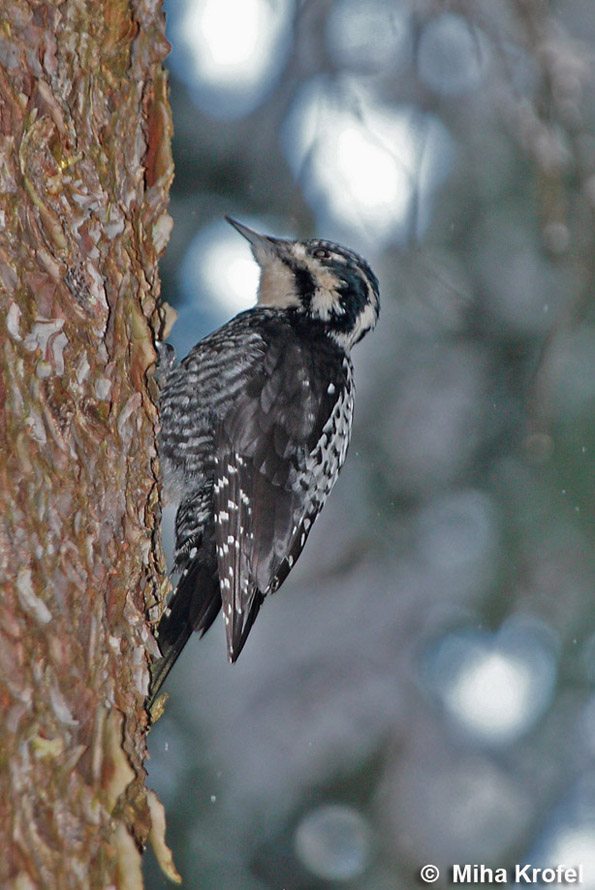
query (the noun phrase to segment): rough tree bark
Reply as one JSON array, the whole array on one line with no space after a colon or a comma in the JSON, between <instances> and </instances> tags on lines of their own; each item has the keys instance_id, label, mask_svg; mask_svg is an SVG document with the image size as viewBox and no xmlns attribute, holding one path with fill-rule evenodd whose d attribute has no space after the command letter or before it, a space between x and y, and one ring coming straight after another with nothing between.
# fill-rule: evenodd
<instances>
[{"instance_id":1,"label":"rough tree bark","mask_svg":"<svg viewBox=\"0 0 595 890\"><path fill-rule=\"evenodd\" d=\"M170 115L163 61L168 51L160 0L0 0L0 796L0 886L20 889L142 887L139 850L147 840L158 805L146 795L144 779L148 650L154 645L145 617L163 582L161 553L155 522L156 487L154 386L149 373L155 358L151 330L158 322L157 260L171 228L165 205L172 176Z\"/></svg>"}]
</instances>

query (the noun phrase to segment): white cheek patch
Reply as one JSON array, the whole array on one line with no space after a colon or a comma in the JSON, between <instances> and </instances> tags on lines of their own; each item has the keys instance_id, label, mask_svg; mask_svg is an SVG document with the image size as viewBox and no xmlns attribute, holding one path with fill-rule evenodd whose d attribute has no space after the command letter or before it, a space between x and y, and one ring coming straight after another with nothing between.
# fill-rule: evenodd
<instances>
[{"instance_id":1,"label":"white cheek patch","mask_svg":"<svg viewBox=\"0 0 595 890\"><path fill-rule=\"evenodd\" d=\"M272 256L267 256L262 259L260 283L258 297L258 304L286 308L300 305L300 301L296 292L294 275L288 266L279 258Z\"/></svg>"},{"instance_id":2,"label":"white cheek patch","mask_svg":"<svg viewBox=\"0 0 595 890\"><path fill-rule=\"evenodd\" d=\"M311 311L313 316L327 322L332 315L344 314L344 310L341 304L339 295L336 290L337 278L332 272L308 256L304 254L304 263L311 273L316 284L316 289L312 300Z\"/></svg>"},{"instance_id":3,"label":"white cheek patch","mask_svg":"<svg viewBox=\"0 0 595 890\"><path fill-rule=\"evenodd\" d=\"M318 318L324 321L329 321L332 316L336 316L344 314L344 310L340 302L339 296L335 290L322 287L317 287L311 305L311 310L313 317Z\"/></svg>"}]
</instances>

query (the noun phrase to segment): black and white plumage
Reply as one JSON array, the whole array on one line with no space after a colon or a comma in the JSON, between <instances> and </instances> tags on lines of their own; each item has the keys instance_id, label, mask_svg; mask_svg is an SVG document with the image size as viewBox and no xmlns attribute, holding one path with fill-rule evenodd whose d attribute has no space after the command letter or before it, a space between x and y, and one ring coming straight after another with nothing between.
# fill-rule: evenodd
<instances>
[{"instance_id":1,"label":"black and white plumage","mask_svg":"<svg viewBox=\"0 0 595 890\"><path fill-rule=\"evenodd\" d=\"M375 324L379 309L378 281L367 263L353 252L325 240L293 241L262 236L229 218L230 222L250 243L261 273L257 307L241 313L197 344L178 366L166 372L161 394L160 457L169 498L177 500L175 566L180 581L158 626L158 642L163 657L153 664L152 701L193 630L204 634L222 608L230 662L238 658L264 598L278 589L299 556L313 524L334 485L346 455L352 423L354 388L350 349Z\"/></svg>"}]
</instances>

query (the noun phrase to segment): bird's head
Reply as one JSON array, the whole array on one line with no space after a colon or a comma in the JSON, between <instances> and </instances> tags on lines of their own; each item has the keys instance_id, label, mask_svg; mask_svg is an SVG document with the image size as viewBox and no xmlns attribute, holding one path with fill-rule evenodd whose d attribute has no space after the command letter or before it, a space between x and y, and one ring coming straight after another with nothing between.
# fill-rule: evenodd
<instances>
[{"instance_id":1,"label":"bird's head","mask_svg":"<svg viewBox=\"0 0 595 890\"><path fill-rule=\"evenodd\" d=\"M261 305L292 309L322 323L330 336L347 351L374 327L379 313L379 289L378 280L365 260L352 251L332 242L317 239L302 241L281 239L259 234L233 219L225 217L250 243L253 255L261 270L258 303Z\"/></svg>"}]
</instances>

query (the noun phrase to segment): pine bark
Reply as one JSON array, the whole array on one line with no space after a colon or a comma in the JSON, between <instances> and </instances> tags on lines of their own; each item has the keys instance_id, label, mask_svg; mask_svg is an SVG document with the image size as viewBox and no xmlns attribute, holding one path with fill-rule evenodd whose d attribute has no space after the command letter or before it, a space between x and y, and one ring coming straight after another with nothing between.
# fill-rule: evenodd
<instances>
[{"instance_id":1,"label":"pine bark","mask_svg":"<svg viewBox=\"0 0 595 890\"><path fill-rule=\"evenodd\" d=\"M159 598L163 566L156 522L157 487L153 329L158 325L158 260L171 228L165 205L172 176L170 114L163 62L168 50L160 0L0 0L0 851L0 886L20 889L142 887L140 851L152 827L143 764L147 723L144 701L148 685L147 655L153 645L147 612Z\"/></svg>"}]
</instances>

